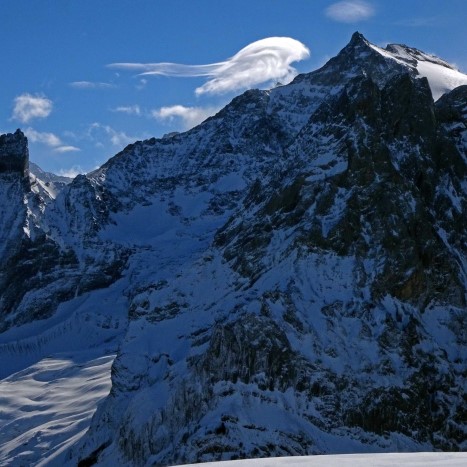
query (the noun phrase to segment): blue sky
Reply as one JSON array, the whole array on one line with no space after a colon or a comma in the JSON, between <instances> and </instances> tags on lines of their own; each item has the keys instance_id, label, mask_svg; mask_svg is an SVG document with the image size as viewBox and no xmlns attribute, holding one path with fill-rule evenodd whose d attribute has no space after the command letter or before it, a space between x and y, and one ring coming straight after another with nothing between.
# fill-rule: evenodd
<instances>
[{"instance_id":1,"label":"blue sky","mask_svg":"<svg viewBox=\"0 0 467 467\"><path fill-rule=\"evenodd\" d=\"M2 65L0 75L0 132L5 133L20 128L29 136L31 159L46 170L64 174L91 171L133 141L189 128L220 108L247 87L267 88L277 82L290 80L294 73L313 71L347 44L356 29L374 44L403 43L438 55L467 73L467 0L349 0L345 1L297 0L1 0L0 45Z\"/></svg>"}]
</instances>

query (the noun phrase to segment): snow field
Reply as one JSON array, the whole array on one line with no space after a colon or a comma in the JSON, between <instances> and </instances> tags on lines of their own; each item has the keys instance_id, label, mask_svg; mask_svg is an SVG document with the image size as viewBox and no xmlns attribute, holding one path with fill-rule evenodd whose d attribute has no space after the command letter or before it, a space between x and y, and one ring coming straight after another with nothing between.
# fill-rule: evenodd
<instances>
[{"instance_id":1,"label":"snow field","mask_svg":"<svg viewBox=\"0 0 467 467\"><path fill-rule=\"evenodd\" d=\"M465 467L467 464L467 453L393 453L389 454L355 454L304 456L277 458L253 459L233 461L213 462L201 464L203 467L361 467L398 467L402 466L407 467ZM199 467L200 464L189 464L181 467Z\"/></svg>"},{"instance_id":2,"label":"snow field","mask_svg":"<svg viewBox=\"0 0 467 467\"><path fill-rule=\"evenodd\" d=\"M36 321L17 328L11 328L0 336L0 466L64 465L65 450L75 443L87 430L99 402L108 395L111 387L110 371L121 335L125 330L127 321L126 313L127 309L124 291L126 283L124 278L110 287L85 294L61 305L55 315L48 319Z\"/></svg>"},{"instance_id":3,"label":"snow field","mask_svg":"<svg viewBox=\"0 0 467 467\"><path fill-rule=\"evenodd\" d=\"M110 386L110 368L115 355L108 355L94 358L85 350L82 355L45 358L28 368L0 381L0 465L47 465L85 433L99 401L109 394Z\"/></svg>"}]
</instances>

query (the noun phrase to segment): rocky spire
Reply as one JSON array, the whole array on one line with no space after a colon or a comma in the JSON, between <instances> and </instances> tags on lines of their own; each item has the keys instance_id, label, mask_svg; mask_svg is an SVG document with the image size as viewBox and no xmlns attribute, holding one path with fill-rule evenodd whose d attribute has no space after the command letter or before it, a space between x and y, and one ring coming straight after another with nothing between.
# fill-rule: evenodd
<instances>
[{"instance_id":1,"label":"rocky spire","mask_svg":"<svg viewBox=\"0 0 467 467\"><path fill-rule=\"evenodd\" d=\"M27 139L22 131L19 128L15 133L11 133L0 135L0 173L11 172L18 172L25 176L28 174L29 158L28 143Z\"/></svg>"},{"instance_id":2,"label":"rocky spire","mask_svg":"<svg viewBox=\"0 0 467 467\"><path fill-rule=\"evenodd\" d=\"M365 37L360 32L356 31L357 32L354 32L348 45L353 45L353 46L357 45L362 44L368 45L369 43Z\"/></svg>"}]
</instances>

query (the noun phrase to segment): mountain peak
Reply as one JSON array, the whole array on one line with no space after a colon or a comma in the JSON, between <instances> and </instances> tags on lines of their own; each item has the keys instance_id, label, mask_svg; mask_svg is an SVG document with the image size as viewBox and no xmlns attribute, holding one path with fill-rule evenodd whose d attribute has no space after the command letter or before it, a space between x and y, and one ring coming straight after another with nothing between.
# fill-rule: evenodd
<instances>
[{"instance_id":1,"label":"mountain peak","mask_svg":"<svg viewBox=\"0 0 467 467\"><path fill-rule=\"evenodd\" d=\"M349 45L353 45L362 44L369 45L369 43L367 39L361 33L357 31L356 30L353 34L349 43Z\"/></svg>"},{"instance_id":2,"label":"mountain peak","mask_svg":"<svg viewBox=\"0 0 467 467\"><path fill-rule=\"evenodd\" d=\"M372 44L365 37L361 32L355 31L352 35L350 40L341 52L343 52L347 54L358 55L363 51L366 51L370 49Z\"/></svg>"},{"instance_id":3,"label":"mountain peak","mask_svg":"<svg viewBox=\"0 0 467 467\"><path fill-rule=\"evenodd\" d=\"M337 86L345 82L349 78L363 73L377 83L380 88L384 87L388 80L398 74L408 73L415 77L427 77L433 97L435 101L444 94L459 86L467 84L467 75L459 71L453 66L435 55L424 52L418 49L401 44L390 44L383 48L368 41L360 32L356 31L352 36L350 42L333 58L320 69L313 73L314 76L321 76L322 84Z\"/></svg>"}]
</instances>

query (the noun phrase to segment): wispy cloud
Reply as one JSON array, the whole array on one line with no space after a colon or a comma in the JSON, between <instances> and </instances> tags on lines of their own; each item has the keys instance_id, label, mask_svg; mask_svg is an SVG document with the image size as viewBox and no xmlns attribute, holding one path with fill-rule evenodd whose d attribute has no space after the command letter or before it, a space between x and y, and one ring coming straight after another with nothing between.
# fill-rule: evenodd
<instances>
[{"instance_id":1,"label":"wispy cloud","mask_svg":"<svg viewBox=\"0 0 467 467\"><path fill-rule=\"evenodd\" d=\"M153 110L151 113L153 117L159 120L167 120L171 122L176 119L182 121L183 129L190 129L203 121L210 116L217 112L220 109L212 107L187 107L180 105L175 105L168 107L163 107Z\"/></svg>"},{"instance_id":2,"label":"wispy cloud","mask_svg":"<svg viewBox=\"0 0 467 467\"><path fill-rule=\"evenodd\" d=\"M102 82L79 81L78 81L73 82L69 83L70 86L77 89L108 89L117 87L114 84Z\"/></svg>"},{"instance_id":3,"label":"wispy cloud","mask_svg":"<svg viewBox=\"0 0 467 467\"><path fill-rule=\"evenodd\" d=\"M74 146L69 145L65 145L63 146L59 146L55 148L55 151L60 153L75 152L80 151L80 149Z\"/></svg>"},{"instance_id":4,"label":"wispy cloud","mask_svg":"<svg viewBox=\"0 0 467 467\"><path fill-rule=\"evenodd\" d=\"M59 170L58 175L71 178L75 178L76 176L80 174L84 174L86 172L78 165L74 165L76 166L73 166L69 169L63 169Z\"/></svg>"},{"instance_id":5,"label":"wispy cloud","mask_svg":"<svg viewBox=\"0 0 467 467\"><path fill-rule=\"evenodd\" d=\"M252 43L242 49L231 58L221 62L202 65L188 65L173 63L113 63L108 67L139 71L141 71L140 75L148 76L155 75L182 77L205 77L210 78L206 83L195 90L196 94L220 94L252 87L259 84L274 81L289 82L298 72L290 65L294 62L300 61L309 57L309 49L299 41L288 37L270 37Z\"/></svg>"},{"instance_id":6,"label":"wispy cloud","mask_svg":"<svg viewBox=\"0 0 467 467\"><path fill-rule=\"evenodd\" d=\"M35 143L39 143L44 144L52 148L54 152L63 153L81 151L78 147L67 145L65 145L59 137L53 133L45 132L39 132L28 126L24 131L26 135L30 142Z\"/></svg>"},{"instance_id":7,"label":"wispy cloud","mask_svg":"<svg viewBox=\"0 0 467 467\"><path fill-rule=\"evenodd\" d=\"M144 89L146 87L147 83L147 79L143 78L142 77L139 81L139 83L134 87L139 91L140 91Z\"/></svg>"},{"instance_id":8,"label":"wispy cloud","mask_svg":"<svg viewBox=\"0 0 467 467\"><path fill-rule=\"evenodd\" d=\"M113 109L111 109L115 112L125 113L129 115L133 115L140 116L141 114L141 108L137 105L133 105L129 106L120 106Z\"/></svg>"},{"instance_id":9,"label":"wispy cloud","mask_svg":"<svg viewBox=\"0 0 467 467\"><path fill-rule=\"evenodd\" d=\"M67 131L62 134L70 140L82 145L91 145L97 148L111 152L126 146L138 140L149 139L152 135L144 133L137 135L130 135L123 131L119 131L110 125L98 122L93 122L85 127L81 130L74 132ZM67 152L66 146L64 146L63 152ZM149 118L150 116L148 112L145 116Z\"/></svg>"},{"instance_id":10,"label":"wispy cloud","mask_svg":"<svg viewBox=\"0 0 467 467\"><path fill-rule=\"evenodd\" d=\"M12 117L13 119L21 121L23 123L27 123L31 120L37 118L44 118L48 117L52 110L53 106L53 102L44 96L38 95L32 95L28 93L24 93L14 99L14 105Z\"/></svg>"},{"instance_id":11,"label":"wispy cloud","mask_svg":"<svg viewBox=\"0 0 467 467\"><path fill-rule=\"evenodd\" d=\"M62 143L59 137L52 133L44 132L39 132L30 127L25 129L25 133L30 142L37 143L41 143L51 147L59 147Z\"/></svg>"},{"instance_id":12,"label":"wispy cloud","mask_svg":"<svg viewBox=\"0 0 467 467\"><path fill-rule=\"evenodd\" d=\"M101 140L104 137L110 140L111 144L117 147L122 147L134 142L140 138L128 135L124 132L116 130L110 126L95 122L90 125L88 132L88 138L95 141L96 145L103 147Z\"/></svg>"},{"instance_id":13,"label":"wispy cloud","mask_svg":"<svg viewBox=\"0 0 467 467\"><path fill-rule=\"evenodd\" d=\"M376 13L372 5L362 0L347 0L335 3L326 8L325 12L328 17L336 21L346 23L353 23L369 19L371 17Z\"/></svg>"}]
</instances>

